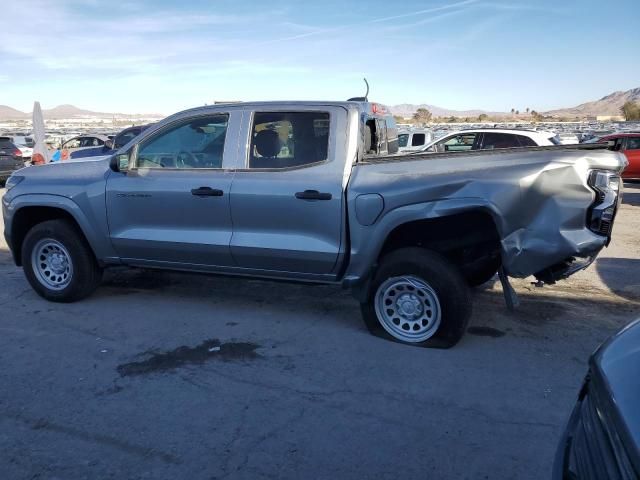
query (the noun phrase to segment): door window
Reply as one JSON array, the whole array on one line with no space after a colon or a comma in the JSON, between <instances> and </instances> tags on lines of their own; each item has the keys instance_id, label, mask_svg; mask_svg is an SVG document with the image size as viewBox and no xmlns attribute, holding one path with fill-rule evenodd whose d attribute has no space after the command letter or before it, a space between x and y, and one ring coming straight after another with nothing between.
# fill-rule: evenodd
<instances>
[{"instance_id":1,"label":"door window","mask_svg":"<svg viewBox=\"0 0 640 480\"><path fill-rule=\"evenodd\" d=\"M139 168L163 168L182 169L205 168L222 168L223 154L228 121L228 114L218 114L204 117L194 118L171 127L154 136L139 147L135 165Z\"/></svg>"},{"instance_id":2,"label":"door window","mask_svg":"<svg viewBox=\"0 0 640 480\"><path fill-rule=\"evenodd\" d=\"M536 142L532 139L529 137L521 135L516 136L520 144L520 146L525 147L533 147L538 146Z\"/></svg>"},{"instance_id":3,"label":"door window","mask_svg":"<svg viewBox=\"0 0 640 480\"><path fill-rule=\"evenodd\" d=\"M134 129L119 133L114 139L114 149L118 149L127 144L131 140L138 135L142 131L139 129L132 130Z\"/></svg>"},{"instance_id":4,"label":"door window","mask_svg":"<svg viewBox=\"0 0 640 480\"><path fill-rule=\"evenodd\" d=\"M467 151L472 150L477 134L475 133L463 133L444 140L438 143L437 151L442 152L450 152Z\"/></svg>"},{"instance_id":5,"label":"door window","mask_svg":"<svg viewBox=\"0 0 640 480\"><path fill-rule=\"evenodd\" d=\"M68 141L64 144L63 148L79 148L81 145L81 139L77 138L75 138Z\"/></svg>"},{"instance_id":6,"label":"door window","mask_svg":"<svg viewBox=\"0 0 640 480\"><path fill-rule=\"evenodd\" d=\"M423 133L414 133L412 137L411 145L414 146L421 146L425 144L425 134Z\"/></svg>"},{"instance_id":7,"label":"door window","mask_svg":"<svg viewBox=\"0 0 640 480\"><path fill-rule=\"evenodd\" d=\"M329 132L330 118L328 112L255 112L249 154L249 169L278 169L304 166L327 160L328 156Z\"/></svg>"},{"instance_id":8,"label":"door window","mask_svg":"<svg viewBox=\"0 0 640 480\"><path fill-rule=\"evenodd\" d=\"M640 137L627 137L627 144L625 150L639 150L640 148Z\"/></svg>"},{"instance_id":9,"label":"door window","mask_svg":"<svg viewBox=\"0 0 640 480\"><path fill-rule=\"evenodd\" d=\"M516 135L503 133L497 133L489 132L484 134L484 138L483 142L482 149L496 149L511 148L520 147L520 143L519 143Z\"/></svg>"}]
</instances>

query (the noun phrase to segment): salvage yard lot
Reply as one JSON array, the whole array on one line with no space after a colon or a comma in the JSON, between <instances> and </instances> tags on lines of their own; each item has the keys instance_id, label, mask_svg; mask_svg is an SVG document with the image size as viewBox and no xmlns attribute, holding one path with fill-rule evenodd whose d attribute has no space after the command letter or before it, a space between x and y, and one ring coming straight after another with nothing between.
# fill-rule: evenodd
<instances>
[{"instance_id":1,"label":"salvage yard lot","mask_svg":"<svg viewBox=\"0 0 640 480\"><path fill-rule=\"evenodd\" d=\"M523 305L514 313L506 312L499 283L475 290L475 307L468 335L452 350L432 350L406 347L369 336L362 322L357 303L343 289L138 270L108 271L101 288L91 298L76 304L50 304L34 294L1 239L0 245L0 478L206 478L470 478L549 478L556 445L584 375L589 353L612 333L640 315L640 184L628 184L611 245L592 267L557 285L537 289L528 279L513 281Z\"/></svg>"}]
</instances>

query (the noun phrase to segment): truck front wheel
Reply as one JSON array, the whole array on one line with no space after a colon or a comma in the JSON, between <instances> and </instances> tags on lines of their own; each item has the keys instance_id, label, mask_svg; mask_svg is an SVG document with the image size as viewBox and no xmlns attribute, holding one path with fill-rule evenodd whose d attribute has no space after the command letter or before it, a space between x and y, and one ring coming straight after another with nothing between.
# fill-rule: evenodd
<instances>
[{"instance_id":1,"label":"truck front wheel","mask_svg":"<svg viewBox=\"0 0 640 480\"><path fill-rule=\"evenodd\" d=\"M91 249L81 234L69 222L62 220L51 220L36 225L27 233L22 246L22 263L25 274L32 287L39 295L48 300L58 302L72 302L83 298L91 294L100 283L102 276L102 270L98 265Z\"/></svg>"},{"instance_id":2,"label":"truck front wheel","mask_svg":"<svg viewBox=\"0 0 640 480\"><path fill-rule=\"evenodd\" d=\"M420 248L404 248L392 252L383 258L371 284L367 301L361 304L361 308L364 320L370 332L377 336L399 342L423 347L448 348L456 344L464 334L471 314L472 306L469 288L464 278L456 266L437 253Z\"/></svg>"}]
</instances>

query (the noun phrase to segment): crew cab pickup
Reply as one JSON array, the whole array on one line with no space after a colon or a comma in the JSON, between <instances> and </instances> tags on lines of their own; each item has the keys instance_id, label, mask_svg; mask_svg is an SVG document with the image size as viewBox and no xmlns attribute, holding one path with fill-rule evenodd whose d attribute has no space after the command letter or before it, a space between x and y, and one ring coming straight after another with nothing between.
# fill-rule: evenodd
<instances>
[{"instance_id":1,"label":"crew cab pickup","mask_svg":"<svg viewBox=\"0 0 640 480\"><path fill-rule=\"evenodd\" d=\"M420 346L451 347L463 336L471 314L470 287L487 281L500 271L501 278L536 276L544 282L555 282L588 265L609 241L620 194L620 173L626 163L619 153L592 146L538 147L449 154L398 155L396 124L383 106L365 101L342 102L278 102L214 105L180 112L147 129L113 155L85 161L71 161L19 170L9 178L3 200L4 234L14 258L37 293L51 301L70 302L87 296L99 285L103 268L120 265L342 285L353 291L370 332L393 340Z\"/></svg>"}]
</instances>

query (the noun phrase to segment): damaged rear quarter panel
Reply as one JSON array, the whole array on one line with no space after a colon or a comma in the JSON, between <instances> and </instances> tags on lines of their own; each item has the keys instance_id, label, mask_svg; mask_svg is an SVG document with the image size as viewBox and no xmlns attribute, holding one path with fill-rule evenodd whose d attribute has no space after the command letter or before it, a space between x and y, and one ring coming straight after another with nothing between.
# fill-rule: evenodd
<instances>
[{"instance_id":1,"label":"damaged rear quarter panel","mask_svg":"<svg viewBox=\"0 0 640 480\"><path fill-rule=\"evenodd\" d=\"M622 170L624 163L618 153L602 150L587 150L552 148L541 148L455 154L436 154L419 156L414 160L410 157L388 157L358 164L354 167L347 194L351 241L351 263L346 277L365 278L371 265L375 264L386 238L393 229L406 222L439 217L475 210L486 212L493 218L500 236L503 264L508 275L516 277L526 277L575 255L598 251L606 242L606 238L592 233L586 226L586 213L594 199L594 192L587 184L588 172L593 169ZM378 193L384 198L384 210L374 225L362 226L356 216L355 200L359 195Z\"/></svg>"}]
</instances>

